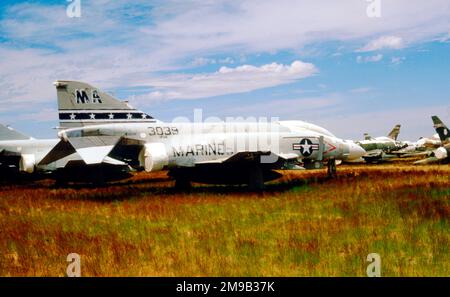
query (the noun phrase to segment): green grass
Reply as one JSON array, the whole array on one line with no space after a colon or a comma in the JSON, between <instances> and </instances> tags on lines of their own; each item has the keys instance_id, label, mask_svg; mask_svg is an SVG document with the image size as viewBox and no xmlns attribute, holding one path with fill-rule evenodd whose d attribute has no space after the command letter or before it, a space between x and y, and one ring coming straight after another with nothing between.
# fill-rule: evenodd
<instances>
[{"instance_id":1,"label":"green grass","mask_svg":"<svg viewBox=\"0 0 450 297\"><path fill-rule=\"evenodd\" d=\"M73 252L81 254L81 275L112 276L125 275L180 276L365 276L367 254L375 252L381 255L383 276L450 276L450 193L449 166L416 167L398 165L340 167L337 180L325 180L323 171L288 171L280 181L271 182L266 192L259 194L251 193L240 187L203 186L197 184L189 194L172 190L173 182L162 174L141 174L128 181L101 188L74 186L70 188L53 188L48 180L24 185L5 185L0 188L0 275L7 276L25 275L64 276L66 269L66 256Z\"/></svg>"}]
</instances>

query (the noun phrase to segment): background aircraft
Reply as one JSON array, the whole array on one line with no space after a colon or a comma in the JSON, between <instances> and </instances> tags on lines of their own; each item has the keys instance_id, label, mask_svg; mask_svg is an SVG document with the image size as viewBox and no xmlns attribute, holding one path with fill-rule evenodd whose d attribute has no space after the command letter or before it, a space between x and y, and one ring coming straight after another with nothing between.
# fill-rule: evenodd
<instances>
[{"instance_id":1,"label":"background aircraft","mask_svg":"<svg viewBox=\"0 0 450 297\"><path fill-rule=\"evenodd\" d=\"M45 155L58 143L58 139L35 139L19 132L10 127L0 125L0 171L9 173L18 172L34 173L36 169L36 164L40 162Z\"/></svg>"},{"instance_id":2,"label":"background aircraft","mask_svg":"<svg viewBox=\"0 0 450 297\"><path fill-rule=\"evenodd\" d=\"M436 131L441 141L441 146L437 148L431 153L430 157L426 158L426 159L414 162L414 164L420 164L443 163L448 163L450 160L450 134L448 129L446 125L442 122L438 116L432 116L432 120Z\"/></svg>"},{"instance_id":3,"label":"background aircraft","mask_svg":"<svg viewBox=\"0 0 450 297\"><path fill-rule=\"evenodd\" d=\"M401 125L397 124L391 131L387 136L383 136L374 138L366 133L364 135L364 140L357 141L355 142L368 152L357 161L361 161L363 160L369 163L376 162L380 162L385 161L393 157L397 156L391 152L397 151L407 146L404 142L398 141L397 140L400 130Z\"/></svg>"},{"instance_id":4,"label":"background aircraft","mask_svg":"<svg viewBox=\"0 0 450 297\"><path fill-rule=\"evenodd\" d=\"M441 142L439 138L438 134L433 135L433 136L425 138L426 137L421 137L418 141L414 142L408 141L402 141L405 146L398 150L390 153L399 157L408 157L425 156L429 156L433 151L435 149L441 146Z\"/></svg>"},{"instance_id":5,"label":"background aircraft","mask_svg":"<svg viewBox=\"0 0 450 297\"><path fill-rule=\"evenodd\" d=\"M111 180L126 177L129 170L128 166L118 166L109 164L107 159L101 164L86 165L77 152L66 154L66 151L60 151L65 155L61 158L53 162L46 164L40 163L46 155L56 147L60 140L58 138L52 139L36 139L25 135L9 127L0 124L0 175L4 178L17 178L24 174L32 174L35 176L44 176L54 178L59 181L91 181L99 172L106 173L105 180Z\"/></svg>"}]
</instances>

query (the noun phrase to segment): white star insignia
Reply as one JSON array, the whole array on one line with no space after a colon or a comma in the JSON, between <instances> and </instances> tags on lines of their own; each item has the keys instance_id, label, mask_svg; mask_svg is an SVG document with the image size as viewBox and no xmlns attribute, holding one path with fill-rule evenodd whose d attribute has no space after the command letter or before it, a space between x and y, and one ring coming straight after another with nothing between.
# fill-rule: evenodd
<instances>
[{"instance_id":1,"label":"white star insignia","mask_svg":"<svg viewBox=\"0 0 450 297\"><path fill-rule=\"evenodd\" d=\"M70 113L70 119L73 120L77 117L76 116L73 112L71 115Z\"/></svg>"},{"instance_id":2,"label":"white star insignia","mask_svg":"<svg viewBox=\"0 0 450 297\"><path fill-rule=\"evenodd\" d=\"M142 116L143 119L146 119L147 115L143 113Z\"/></svg>"},{"instance_id":3,"label":"white star insignia","mask_svg":"<svg viewBox=\"0 0 450 297\"><path fill-rule=\"evenodd\" d=\"M91 113L90 115L90 119L95 119L95 114Z\"/></svg>"},{"instance_id":4,"label":"white star insignia","mask_svg":"<svg viewBox=\"0 0 450 297\"><path fill-rule=\"evenodd\" d=\"M111 112L109 115L109 119L114 119L114 116Z\"/></svg>"},{"instance_id":5,"label":"white star insignia","mask_svg":"<svg viewBox=\"0 0 450 297\"><path fill-rule=\"evenodd\" d=\"M132 119L132 114L128 113L127 115L127 119Z\"/></svg>"},{"instance_id":6,"label":"white star insignia","mask_svg":"<svg viewBox=\"0 0 450 297\"><path fill-rule=\"evenodd\" d=\"M308 144L303 144L302 146L305 153L311 153L311 149L312 145Z\"/></svg>"}]
</instances>

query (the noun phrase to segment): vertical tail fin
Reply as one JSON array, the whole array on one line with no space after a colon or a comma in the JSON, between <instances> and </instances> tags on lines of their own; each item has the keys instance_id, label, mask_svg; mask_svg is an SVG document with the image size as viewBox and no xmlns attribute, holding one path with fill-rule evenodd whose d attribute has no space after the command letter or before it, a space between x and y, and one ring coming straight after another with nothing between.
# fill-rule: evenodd
<instances>
[{"instance_id":1,"label":"vertical tail fin","mask_svg":"<svg viewBox=\"0 0 450 297\"><path fill-rule=\"evenodd\" d=\"M32 139L32 137L27 136L17 131L10 127L6 126L0 124L0 141L7 140L23 140Z\"/></svg>"},{"instance_id":2,"label":"vertical tail fin","mask_svg":"<svg viewBox=\"0 0 450 297\"><path fill-rule=\"evenodd\" d=\"M121 101L108 94L103 92L96 88L86 83L74 81L63 81L61 80L54 83L56 87L58 104L60 125L65 128L80 127L90 125L114 123L143 122L155 122L156 120L152 117L132 107L126 102Z\"/></svg>"},{"instance_id":3,"label":"vertical tail fin","mask_svg":"<svg viewBox=\"0 0 450 297\"><path fill-rule=\"evenodd\" d=\"M400 132L401 125L399 124L397 124L391 131L388 135L388 137L394 140L397 140L398 136Z\"/></svg>"},{"instance_id":4,"label":"vertical tail fin","mask_svg":"<svg viewBox=\"0 0 450 297\"><path fill-rule=\"evenodd\" d=\"M442 142L442 143L450 141L450 134L448 129L444 123L442 122L438 116L432 116L432 120L437 133L438 133L439 137Z\"/></svg>"}]
</instances>

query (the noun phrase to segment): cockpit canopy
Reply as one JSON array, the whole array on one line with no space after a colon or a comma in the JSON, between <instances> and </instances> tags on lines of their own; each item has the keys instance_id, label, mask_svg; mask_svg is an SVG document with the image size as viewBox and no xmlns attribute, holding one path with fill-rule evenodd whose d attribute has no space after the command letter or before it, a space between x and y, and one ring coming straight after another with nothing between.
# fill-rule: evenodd
<instances>
[{"instance_id":1,"label":"cockpit canopy","mask_svg":"<svg viewBox=\"0 0 450 297\"><path fill-rule=\"evenodd\" d=\"M326 129L316 125L306 122L297 120L294 120L290 121L280 121L280 125L284 126L292 130L293 131L300 131L309 130L323 135L332 137L336 137L336 136Z\"/></svg>"}]
</instances>

